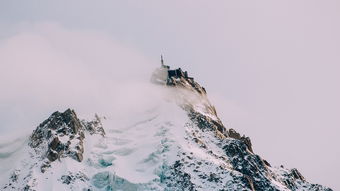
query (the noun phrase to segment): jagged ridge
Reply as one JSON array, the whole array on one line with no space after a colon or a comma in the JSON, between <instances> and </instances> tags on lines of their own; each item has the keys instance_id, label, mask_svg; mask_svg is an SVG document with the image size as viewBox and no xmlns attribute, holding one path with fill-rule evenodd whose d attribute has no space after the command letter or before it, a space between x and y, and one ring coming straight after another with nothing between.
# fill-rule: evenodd
<instances>
[{"instance_id":1,"label":"jagged ridge","mask_svg":"<svg viewBox=\"0 0 340 191\"><path fill-rule=\"evenodd\" d=\"M122 129L111 130L109 136L105 133L101 118L96 115L94 120L90 121L80 120L74 111L69 109L64 112L55 112L35 129L29 139L30 157L28 161L24 161L20 167L13 171L8 184L2 188L6 190L48 190L57 185L63 190L164 190L168 191L197 190L311 190L323 190L328 191L332 189L323 186L307 182L297 169L286 169L282 167L273 167L265 160L254 153L250 138L240 134L232 129L227 129L220 120L214 107L208 100L206 90L184 72L180 69L172 70L163 64L154 74L151 80L158 85L164 85L165 89L173 90L172 99L186 114L186 121L180 124L168 120L166 115L163 121L159 113L137 122L126 130L126 137ZM118 157L125 157L138 150L132 148L131 145L138 146L137 141L129 145L129 141L136 141L123 139L133 133L140 133L145 136L145 130L152 138L160 140L154 151L139 156L140 160L130 166L138 166L135 170L139 176L155 166L153 173L156 177L146 182L131 181L125 174L117 174L115 170ZM85 156L86 143L93 136L100 136L96 140L97 147ZM80 166L55 173L64 162L68 166ZM178 129L185 129L175 136L176 131L169 133L172 129L177 128L174 124L181 125ZM47 179L52 179L55 185L47 186L42 184ZM148 131L150 127L155 128L155 132ZM110 148L117 144L115 149Z\"/></svg>"},{"instance_id":2,"label":"jagged ridge","mask_svg":"<svg viewBox=\"0 0 340 191\"><path fill-rule=\"evenodd\" d=\"M215 109L207 99L206 90L191 78L189 77L187 72L183 73L181 69L172 70L162 62L162 68L155 71L157 73L162 72L166 74L163 70L168 70L165 84L170 87L181 88L192 91L204 102L203 110L198 111L190 101L185 99L181 107L187 111L189 117L198 128L203 131L212 131L219 140L217 144L222 148L229 164L231 165L231 169L224 170L234 170L242 174L241 176L231 173L234 183L240 185L232 189L221 185L220 188L228 190L246 189L253 190L302 190L331 190L331 189L320 185L308 183L297 169L286 170L282 167L276 168L272 168L268 162L253 152L251 141L249 137L242 136L233 129L227 129L218 117ZM171 167L175 173L171 174L179 177L183 177L185 184L181 184L181 187L192 191L194 187L190 180L190 175L186 174L182 163L176 163ZM219 158L224 158L213 153L206 145L204 139L196 136L196 133L192 133L192 140L201 146L202 149L206 149L210 154ZM225 183L217 178L216 174L207 174L200 176L211 181L218 183ZM160 80L151 80L159 83ZM209 113L212 115L205 115ZM179 170L180 167L183 171Z\"/></svg>"}]
</instances>

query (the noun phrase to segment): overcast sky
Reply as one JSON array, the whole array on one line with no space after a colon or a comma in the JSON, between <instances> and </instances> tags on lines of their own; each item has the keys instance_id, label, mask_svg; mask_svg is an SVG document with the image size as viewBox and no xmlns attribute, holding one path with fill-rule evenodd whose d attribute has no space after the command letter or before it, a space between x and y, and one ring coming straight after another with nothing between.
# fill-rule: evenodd
<instances>
[{"instance_id":1,"label":"overcast sky","mask_svg":"<svg viewBox=\"0 0 340 191\"><path fill-rule=\"evenodd\" d=\"M102 1L94 3L90 1L40 1L0 1L0 83L1 87L0 104L0 132L7 133L16 130L19 124L32 124L31 130L54 110L66 107L67 94L57 92L58 88L79 95L93 91L92 97L113 94L94 87L99 83L107 85L115 84L118 90L125 87L118 81L122 78L132 78L131 82L135 83L141 77L147 75L150 68L157 67L160 54L164 54L165 62L172 67L180 67L185 70L207 89L208 93L225 125L251 137L254 147L254 151L274 165L283 165L290 168L297 167L309 181L330 186L335 190L340 189L338 174L340 170L340 103L339 99L340 95L340 2L336 0L317 1L309 0L261 1L156 1ZM90 102L91 98L83 99L79 102L78 97L70 96L76 108L81 109L82 102ZM57 79L74 84L90 84L87 86L75 85L67 89L58 83ZM123 75L119 70L130 70L130 76ZM146 85L136 84L140 88ZM65 104L57 107L59 102Z\"/></svg>"}]
</instances>

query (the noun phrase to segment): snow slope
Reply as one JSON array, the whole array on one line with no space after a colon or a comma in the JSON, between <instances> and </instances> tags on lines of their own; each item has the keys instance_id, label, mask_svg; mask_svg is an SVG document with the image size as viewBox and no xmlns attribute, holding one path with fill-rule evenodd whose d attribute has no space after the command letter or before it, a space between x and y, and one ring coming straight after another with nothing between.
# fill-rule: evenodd
<instances>
[{"instance_id":1,"label":"snow slope","mask_svg":"<svg viewBox=\"0 0 340 191\"><path fill-rule=\"evenodd\" d=\"M234 129L226 129L218 117L214 107L209 102L205 89L192 79L181 77L171 77L166 83L158 85L163 93L160 100L146 108L141 112L133 112L125 118L118 118L114 115L102 117L95 116L94 120L80 120L74 111L69 109L64 112L55 112L46 120L38 126L27 141L18 146L20 157L19 161L6 169L11 173L2 175L2 190L140 190L236 190L332 190L323 186L309 183L296 169L286 169L282 167L273 167L265 160L253 152L250 139L237 133ZM7 148L1 144L0 149ZM1 149L1 155L6 152Z\"/></svg>"}]
</instances>

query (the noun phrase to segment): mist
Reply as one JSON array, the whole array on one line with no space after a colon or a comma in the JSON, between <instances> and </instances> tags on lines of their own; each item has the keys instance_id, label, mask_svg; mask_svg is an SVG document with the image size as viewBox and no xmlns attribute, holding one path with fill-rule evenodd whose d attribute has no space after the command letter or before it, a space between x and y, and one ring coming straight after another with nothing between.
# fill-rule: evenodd
<instances>
[{"instance_id":1,"label":"mist","mask_svg":"<svg viewBox=\"0 0 340 191\"><path fill-rule=\"evenodd\" d=\"M143 82L149 81L149 74L159 63L158 59L160 54L164 54L165 63L173 67L180 67L185 70L206 88L209 97L227 128L233 128L251 138L255 152L267 160L274 166L282 164L289 168L298 168L309 182L324 184L334 189L340 189L338 178L340 154L339 128L340 102L339 76L340 66L339 48L340 40L340 1L293 0L279 1L260 0L256 1L225 1L217 2L193 1L173 1L169 2L151 1L102 1L94 5L92 1L61 1L56 2L42 1L26 1L19 4L15 1L0 1L0 80L1 94L0 115L0 133L18 133L17 129L30 131L44 119L56 110L63 110L69 107L74 108L80 115L92 117L94 112L100 114L109 109L120 111L129 108L135 109L134 104L148 104L150 95L136 96L143 94L152 94L157 91L143 91L150 87ZM116 112L117 117L125 112Z\"/></svg>"},{"instance_id":2,"label":"mist","mask_svg":"<svg viewBox=\"0 0 340 191\"><path fill-rule=\"evenodd\" d=\"M155 102L155 92L149 82L151 74L154 68L158 67L158 63L148 59L134 49L116 41L108 35L93 31L80 31L67 29L57 24L45 23L32 25L24 30L17 31L14 35L2 40L0 47L0 86L2 90L0 97L2 101L0 112L2 119L0 123L1 134L16 131L31 131L50 114L57 110L62 111L68 108L73 108L81 117L90 118L96 113L101 115L119 118L144 108L148 105Z\"/></svg>"}]
</instances>

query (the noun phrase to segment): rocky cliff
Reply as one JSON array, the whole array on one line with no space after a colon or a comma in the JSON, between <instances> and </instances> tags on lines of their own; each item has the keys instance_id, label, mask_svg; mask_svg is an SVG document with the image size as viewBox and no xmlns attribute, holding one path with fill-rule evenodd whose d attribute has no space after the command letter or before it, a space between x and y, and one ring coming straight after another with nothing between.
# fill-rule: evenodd
<instances>
[{"instance_id":1,"label":"rocky cliff","mask_svg":"<svg viewBox=\"0 0 340 191\"><path fill-rule=\"evenodd\" d=\"M101 118L96 115L94 119L89 121L79 119L74 110L68 109L63 112L55 112L35 129L29 139L27 147L27 157L13 171L7 184L1 186L2 190L123 190L127 191L142 190L162 190L169 191L196 190L200 191L245 190L256 191L269 190L318 190L330 191L331 189L321 185L309 183L297 169L287 169L282 166L275 167L254 152L250 138L240 134L233 129L226 128L218 117L215 107L209 101L205 89L185 73L180 75L176 73L166 76L169 66L156 71L153 81L167 92L164 103L155 108L145 108L146 112L137 116L129 116L128 122L123 124L109 118Z\"/></svg>"}]
</instances>

